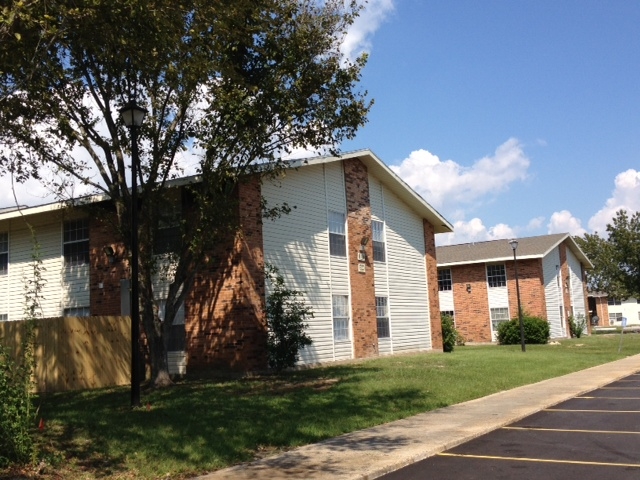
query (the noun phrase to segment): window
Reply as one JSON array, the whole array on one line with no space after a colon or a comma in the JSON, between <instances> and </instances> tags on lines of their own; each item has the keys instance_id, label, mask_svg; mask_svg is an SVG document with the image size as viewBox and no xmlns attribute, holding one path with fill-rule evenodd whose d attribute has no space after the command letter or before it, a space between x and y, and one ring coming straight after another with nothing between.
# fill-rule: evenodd
<instances>
[{"instance_id":1,"label":"window","mask_svg":"<svg viewBox=\"0 0 640 480\"><path fill-rule=\"evenodd\" d=\"M506 274L504 265L487 265L487 280L490 287L502 287L506 286Z\"/></svg>"},{"instance_id":2,"label":"window","mask_svg":"<svg viewBox=\"0 0 640 480\"><path fill-rule=\"evenodd\" d=\"M623 316L621 312L618 312L614 313L609 313L609 323L612 324L616 322L621 322Z\"/></svg>"},{"instance_id":3,"label":"window","mask_svg":"<svg viewBox=\"0 0 640 480\"><path fill-rule=\"evenodd\" d=\"M64 222L63 243L64 263L66 267L85 265L89 263L89 223L87 218L80 220Z\"/></svg>"},{"instance_id":4,"label":"window","mask_svg":"<svg viewBox=\"0 0 640 480\"><path fill-rule=\"evenodd\" d=\"M178 251L180 247L182 230L181 229L182 208L179 189L172 189L167 192L166 200L159 205L159 214L157 230L155 231L153 249L154 254L174 253Z\"/></svg>"},{"instance_id":5,"label":"window","mask_svg":"<svg viewBox=\"0 0 640 480\"><path fill-rule=\"evenodd\" d=\"M621 305L621 301L620 299L612 298L608 298L608 305L614 306L617 305Z\"/></svg>"},{"instance_id":6,"label":"window","mask_svg":"<svg viewBox=\"0 0 640 480\"><path fill-rule=\"evenodd\" d=\"M70 307L64 309L63 314L64 317L86 317L90 316L90 307Z\"/></svg>"},{"instance_id":7,"label":"window","mask_svg":"<svg viewBox=\"0 0 640 480\"><path fill-rule=\"evenodd\" d=\"M372 223L373 245L373 257L374 261L381 262L386 262L385 246L384 227L384 223L379 221L373 220Z\"/></svg>"},{"instance_id":8,"label":"window","mask_svg":"<svg viewBox=\"0 0 640 480\"><path fill-rule=\"evenodd\" d=\"M0 314L0 322L4 321L8 321L8 314Z\"/></svg>"},{"instance_id":9,"label":"window","mask_svg":"<svg viewBox=\"0 0 640 480\"><path fill-rule=\"evenodd\" d=\"M390 338L389 320L388 307L387 297L375 297L376 303L377 331L378 338Z\"/></svg>"},{"instance_id":10,"label":"window","mask_svg":"<svg viewBox=\"0 0 640 480\"><path fill-rule=\"evenodd\" d=\"M3 232L5 233L0 233L0 275L8 275L8 247L9 249L8 232Z\"/></svg>"},{"instance_id":11,"label":"window","mask_svg":"<svg viewBox=\"0 0 640 480\"><path fill-rule=\"evenodd\" d=\"M452 290L452 284L451 269L442 269L438 271L438 287L439 291L448 291Z\"/></svg>"},{"instance_id":12,"label":"window","mask_svg":"<svg viewBox=\"0 0 640 480\"><path fill-rule=\"evenodd\" d=\"M492 324L492 330L497 333L498 327L501 323L509 321L509 315L508 308L504 307L505 308L491 308L490 311L491 320Z\"/></svg>"},{"instance_id":13,"label":"window","mask_svg":"<svg viewBox=\"0 0 640 480\"><path fill-rule=\"evenodd\" d=\"M348 296L338 295L334 295L332 300L333 312L334 341L343 341L349 339L349 333Z\"/></svg>"},{"instance_id":14,"label":"window","mask_svg":"<svg viewBox=\"0 0 640 480\"><path fill-rule=\"evenodd\" d=\"M346 257L346 242L345 219L345 214L337 212L331 211L329 213L329 232L330 254L333 255Z\"/></svg>"},{"instance_id":15,"label":"window","mask_svg":"<svg viewBox=\"0 0 640 480\"><path fill-rule=\"evenodd\" d=\"M455 318L454 311L441 311L440 313L441 317L446 316L448 316L452 318Z\"/></svg>"},{"instance_id":16,"label":"window","mask_svg":"<svg viewBox=\"0 0 640 480\"><path fill-rule=\"evenodd\" d=\"M175 315L172 325L185 325L185 316L184 303L182 303L178 309ZM158 307L158 316L160 320L164 322L166 309L166 299L162 299L157 301Z\"/></svg>"}]
</instances>

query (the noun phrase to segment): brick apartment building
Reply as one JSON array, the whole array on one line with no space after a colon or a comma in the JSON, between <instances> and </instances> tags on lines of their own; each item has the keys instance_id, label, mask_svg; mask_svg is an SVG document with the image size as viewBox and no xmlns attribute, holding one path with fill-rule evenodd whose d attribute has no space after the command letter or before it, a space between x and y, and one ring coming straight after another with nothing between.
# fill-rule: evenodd
<instances>
[{"instance_id":1,"label":"brick apartment building","mask_svg":"<svg viewBox=\"0 0 640 480\"><path fill-rule=\"evenodd\" d=\"M305 300L314 312L307 331L314 343L301 352L301 363L310 364L412 351L442 349L434 234L453 231L451 225L370 151L363 150L336 157L320 157L292 162L282 177L273 182L256 180L242 183L237 191L242 231L228 246L226 256L199 276L173 324L173 334L169 342L171 369L176 372L213 366L240 369L262 368L266 366L264 303L268 293L263 271L265 261L279 268L289 287L305 292ZM0 320L22 319L24 279L27 273L32 243L25 219L35 228L47 280L42 293L43 317L129 314L129 267L123 245L114 236L107 222L81 208L69 208L62 204L51 204L0 213L0 293ZM272 206L287 202L293 211L273 221L262 219L262 197ZM153 284L160 311L171 279L158 275Z\"/></svg>"},{"instance_id":2,"label":"brick apartment building","mask_svg":"<svg viewBox=\"0 0 640 480\"><path fill-rule=\"evenodd\" d=\"M490 241L438 247L436 251L438 267L438 286L441 312L453 315L457 329L468 342L495 342L498 324L518 315L513 252L508 240ZM583 318L589 323L585 270L594 267L569 234L564 233L518 239L517 254L517 266L522 310L528 314L545 318L549 321L552 339L570 336L568 324L568 317Z\"/></svg>"}]
</instances>

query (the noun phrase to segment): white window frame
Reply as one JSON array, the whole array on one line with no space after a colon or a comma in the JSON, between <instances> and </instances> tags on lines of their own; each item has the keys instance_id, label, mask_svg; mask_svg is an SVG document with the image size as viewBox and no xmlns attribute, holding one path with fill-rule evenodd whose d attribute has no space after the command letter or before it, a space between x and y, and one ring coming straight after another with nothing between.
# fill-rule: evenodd
<instances>
[{"instance_id":1,"label":"white window frame","mask_svg":"<svg viewBox=\"0 0 640 480\"><path fill-rule=\"evenodd\" d=\"M373 252L373 258L375 262L386 263L386 249L385 230L385 226L384 222L376 220L372 220L372 230Z\"/></svg>"},{"instance_id":2,"label":"white window frame","mask_svg":"<svg viewBox=\"0 0 640 480\"><path fill-rule=\"evenodd\" d=\"M76 307L68 307L64 308L63 313L63 317L87 317L91 316L90 311L90 306L78 306Z\"/></svg>"},{"instance_id":3,"label":"white window frame","mask_svg":"<svg viewBox=\"0 0 640 480\"><path fill-rule=\"evenodd\" d=\"M494 308L490 308L490 314L493 332L497 334L498 326L502 323L510 321L509 314L509 307L496 307Z\"/></svg>"},{"instance_id":4,"label":"white window frame","mask_svg":"<svg viewBox=\"0 0 640 480\"><path fill-rule=\"evenodd\" d=\"M333 333L333 337L335 342L350 341L349 328L349 299L348 295L333 295L332 298Z\"/></svg>"},{"instance_id":5,"label":"white window frame","mask_svg":"<svg viewBox=\"0 0 640 480\"><path fill-rule=\"evenodd\" d=\"M492 264L486 266L487 283L490 288L499 288L506 287L506 283L507 279L506 274L506 269L504 264Z\"/></svg>"},{"instance_id":6,"label":"white window frame","mask_svg":"<svg viewBox=\"0 0 640 480\"><path fill-rule=\"evenodd\" d=\"M390 338L390 326L389 317L388 298L383 296L375 296L376 306L377 334L377 338Z\"/></svg>"},{"instance_id":7,"label":"white window frame","mask_svg":"<svg viewBox=\"0 0 640 480\"><path fill-rule=\"evenodd\" d=\"M451 269L448 268L438 269L438 291L452 291L452 278ZM449 278L443 278L447 276ZM446 271L446 276L445 274ZM449 288L444 288L447 287Z\"/></svg>"},{"instance_id":8,"label":"white window frame","mask_svg":"<svg viewBox=\"0 0 640 480\"><path fill-rule=\"evenodd\" d=\"M345 213L333 211L328 211L329 235L329 239L330 255L342 257L346 257L347 248L346 235L346 217Z\"/></svg>"},{"instance_id":9,"label":"white window frame","mask_svg":"<svg viewBox=\"0 0 640 480\"><path fill-rule=\"evenodd\" d=\"M63 249L64 267L69 268L76 267L90 264L89 241L89 220L85 218L69 221L65 221L63 225ZM80 244L86 244L86 259L83 254L83 259L79 260L78 251L73 251L68 254L66 250L67 246L72 247L83 246ZM81 235L86 232L86 236ZM68 258L73 258L72 262Z\"/></svg>"},{"instance_id":10,"label":"white window frame","mask_svg":"<svg viewBox=\"0 0 640 480\"><path fill-rule=\"evenodd\" d=\"M611 324L617 322L621 322L623 317L623 313L621 312L609 312L609 323Z\"/></svg>"},{"instance_id":11,"label":"white window frame","mask_svg":"<svg viewBox=\"0 0 640 480\"><path fill-rule=\"evenodd\" d=\"M0 276L4 276L8 275L9 257L9 232L0 232Z\"/></svg>"}]
</instances>

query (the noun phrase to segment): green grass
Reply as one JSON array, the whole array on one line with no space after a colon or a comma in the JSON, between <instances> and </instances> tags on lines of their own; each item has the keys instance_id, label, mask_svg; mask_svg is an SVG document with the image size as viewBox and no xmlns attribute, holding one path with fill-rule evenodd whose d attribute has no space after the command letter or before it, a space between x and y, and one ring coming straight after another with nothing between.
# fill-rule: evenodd
<instances>
[{"instance_id":1,"label":"green grass","mask_svg":"<svg viewBox=\"0 0 640 480\"><path fill-rule=\"evenodd\" d=\"M131 411L129 407L129 387L44 395L39 398L39 416L45 420L45 431L34 430L43 456L49 464L40 478L184 478L353 431L597 365L640 352L640 335L630 334L623 337L622 350L618 355L619 335L601 335L563 341L558 345L528 345L526 354L518 346L458 346L452 354L423 354L395 356L273 376L240 379L204 378L187 380L169 389L142 393L144 408Z\"/></svg>"}]
</instances>

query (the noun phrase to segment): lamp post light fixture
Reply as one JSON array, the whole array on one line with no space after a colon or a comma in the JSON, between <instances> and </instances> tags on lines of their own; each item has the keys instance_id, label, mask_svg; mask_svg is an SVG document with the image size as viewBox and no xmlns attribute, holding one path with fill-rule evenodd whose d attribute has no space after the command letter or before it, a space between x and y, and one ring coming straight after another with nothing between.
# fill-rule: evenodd
<instances>
[{"instance_id":1,"label":"lamp post light fixture","mask_svg":"<svg viewBox=\"0 0 640 480\"><path fill-rule=\"evenodd\" d=\"M130 290L131 294L130 301L131 327L131 408L140 407L140 351L139 340L140 336L139 299L138 230L138 219L137 172L139 161L138 143L137 136L139 128L142 124L147 111L138 105L134 100L130 100L121 108L119 112L125 125L129 128L131 137L131 235L130 241L131 247L131 283Z\"/></svg>"},{"instance_id":2,"label":"lamp post light fixture","mask_svg":"<svg viewBox=\"0 0 640 480\"><path fill-rule=\"evenodd\" d=\"M526 352L524 329L523 319L522 312L520 296L519 283L516 252L518 245L518 241L515 239L511 239L509 243L513 251L514 265L515 274L516 290L517 297L518 313L520 332L521 348L522 352Z\"/></svg>"}]
</instances>

